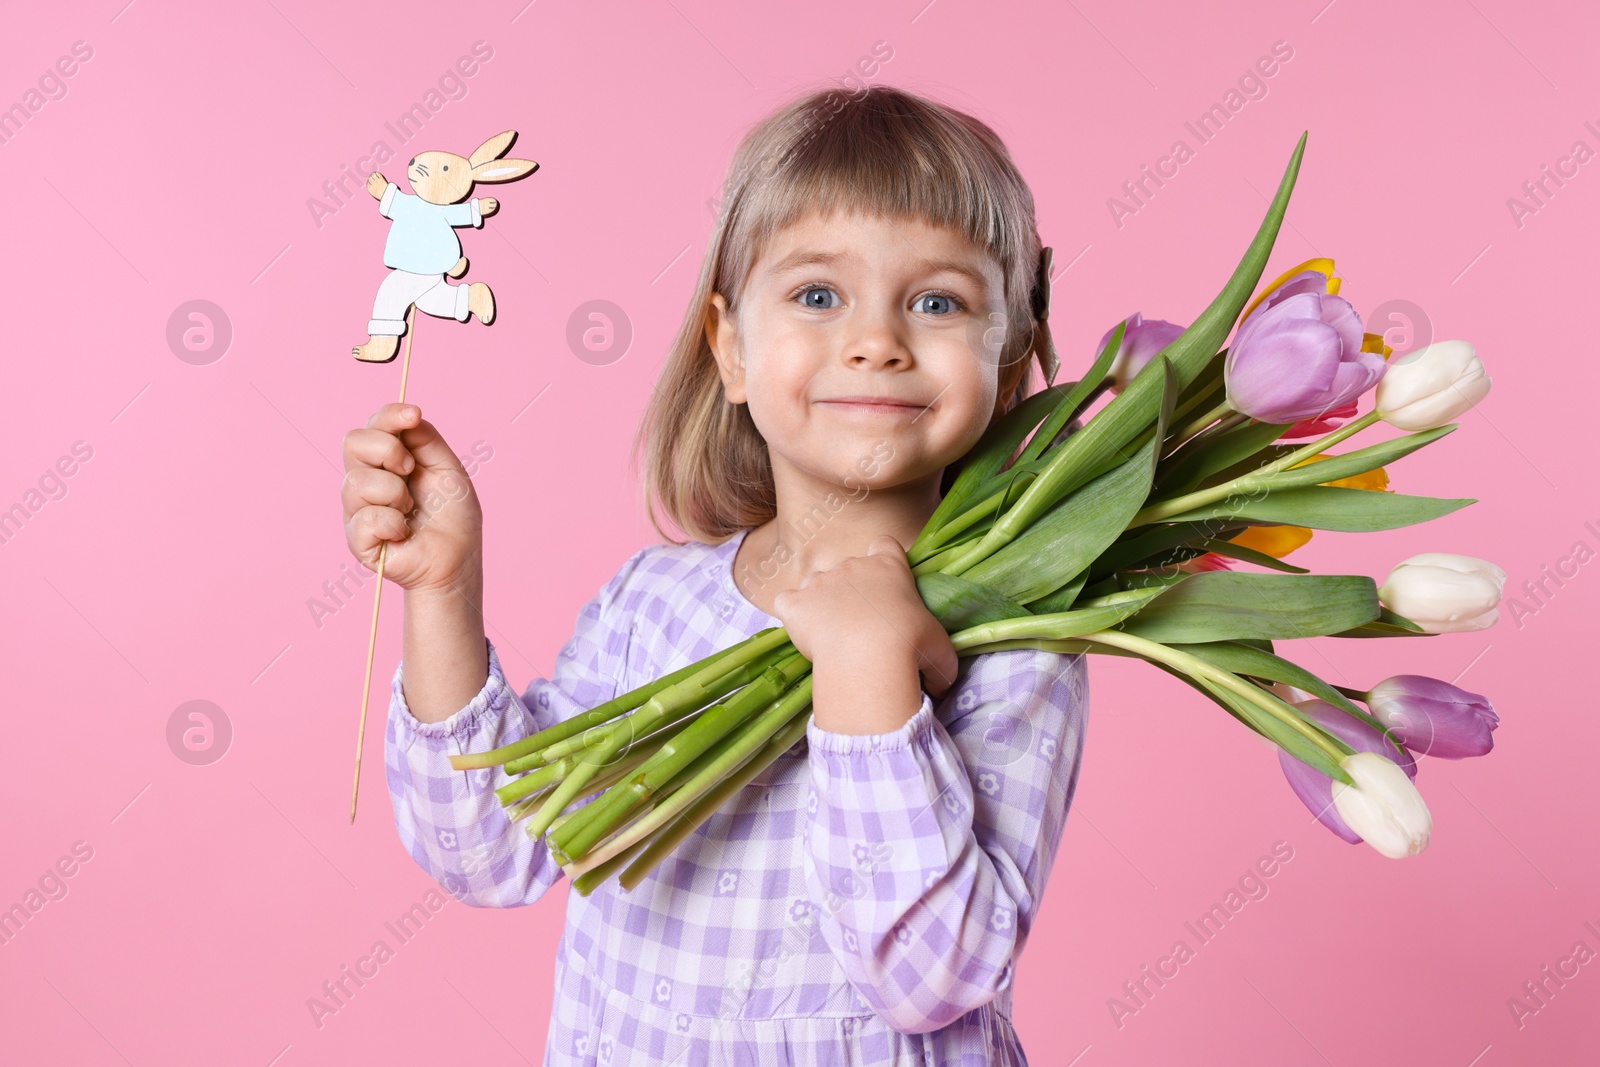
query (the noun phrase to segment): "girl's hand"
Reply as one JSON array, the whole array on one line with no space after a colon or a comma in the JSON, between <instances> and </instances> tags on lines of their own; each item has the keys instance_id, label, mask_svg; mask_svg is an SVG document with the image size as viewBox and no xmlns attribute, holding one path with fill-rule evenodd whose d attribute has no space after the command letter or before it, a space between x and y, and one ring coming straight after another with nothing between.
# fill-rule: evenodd
<instances>
[{"instance_id":1,"label":"girl's hand","mask_svg":"<svg viewBox=\"0 0 1600 1067\"><path fill-rule=\"evenodd\" d=\"M870 543L867 556L849 557L827 571L811 571L796 589L784 590L774 598L773 607L797 649L816 667L861 679L865 687L877 689L877 682L901 673L912 678L919 670L929 695L940 698L957 679L958 658L947 633L921 600L903 548L893 536L885 534Z\"/></svg>"},{"instance_id":2,"label":"girl's hand","mask_svg":"<svg viewBox=\"0 0 1600 1067\"><path fill-rule=\"evenodd\" d=\"M381 544L388 542L384 576L409 591L441 593L471 590L481 578L482 512L472 484L455 453L413 404L384 404L364 427L347 433L342 450L347 472L341 490L345 531L350 550L367 569L375 571Z\"/></svg>"}]
</instances>

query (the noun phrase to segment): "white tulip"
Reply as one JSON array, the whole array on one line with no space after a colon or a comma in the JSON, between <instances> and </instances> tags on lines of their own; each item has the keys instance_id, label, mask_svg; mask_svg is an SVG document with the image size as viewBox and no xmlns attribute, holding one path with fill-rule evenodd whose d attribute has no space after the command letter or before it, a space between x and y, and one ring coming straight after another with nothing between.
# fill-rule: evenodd
<instances>
[{"instance_id":1,"label":"white tulip","mask_svg":"<svg viewBox=\"0 0 1600 1067\"><path fill-rule=\"evenodd\" d=\"M1431 816L1418 791L1402 768L1382 755L1370 752L1358 752L1344 758L1341 765L1356 783L1354 787L1335 780L1332 787L1332 799L1337 812L1349 827L1371 846L1386 857L1399 859L1420 853L1428 844L1431 831Z\"/></svg>"},{"instance_id":2,"label":"white tulip","mask_svg":"<svg viewBox=\"0 0 1600 1067\"><path fill-rule=\"evenodd\" d=\"M1397 564L1378 591L1380 600L1391 610L1416 623L1429 633L1464 632L1485 629L1498 620L1498 606L1507 574L1499 567L1483 559L1447 553L1421 553Z\"/></svg>"},{"instance_id":3,"label":"white tulip","mask_svg":"<svg viewBox=\"0 0 1600 1067\"><path fill-rule=\"evenodd\" d=\"M1453 340L1434 343L1391 360L1376 389L1375 404L1381 419L1401 429L1413 431L1430 429L1449 423L1478 403L1490 391L1491 381L1470 342Z\"/></svg>"}]
</instances>

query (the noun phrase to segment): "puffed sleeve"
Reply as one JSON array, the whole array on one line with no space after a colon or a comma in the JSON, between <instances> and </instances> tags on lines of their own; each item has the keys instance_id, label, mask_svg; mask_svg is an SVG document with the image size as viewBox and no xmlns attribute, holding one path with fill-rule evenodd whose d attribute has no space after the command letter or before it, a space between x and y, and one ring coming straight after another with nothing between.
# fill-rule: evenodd
<instances>
[{"instance_id":1,"label":"puffed sleeve","mask_svg":"<svg viewBox=\"0 0 1600 1067\"><path fill-rule=\"evenodd\" d=\"M488 676L482 688L466 706L438 723L422 723L411 714L403 695L403 662L394 674L385 741L386 778L401 842L417 864L460 901L480 907L511 907L535 903L563 874L542 840L530 840L520 823L512 825L493 791L508 780L501 767L456 771L447 760L451 754L486 751L507 745L614 698L623 675L632 623L624 584L644 550L637 554L579 611L573 636L558 654L550 678L535 676L520 698L506 681L494 646L488 645ZM594 797L575 802L568 810L583 806Z\"/></svg>"},{"instance_id":2,"label":"puffed sleeve","mask_svg":"<svg viewBox=\"0 0 1600 1067\"><path fill-rule=\"evenodd\" d=\"M894 732L864 735L837 734L808 724L810 791L806 826L807 882L827 944L856 988L879 1016L901 1033L934 1031L990 1001L1009 984L1048 879L1078 778L1087 708L1086 657L1021 648L964 659L957 681L936 706L928 695L910 720Z\"/></svg>"}]
</instances>

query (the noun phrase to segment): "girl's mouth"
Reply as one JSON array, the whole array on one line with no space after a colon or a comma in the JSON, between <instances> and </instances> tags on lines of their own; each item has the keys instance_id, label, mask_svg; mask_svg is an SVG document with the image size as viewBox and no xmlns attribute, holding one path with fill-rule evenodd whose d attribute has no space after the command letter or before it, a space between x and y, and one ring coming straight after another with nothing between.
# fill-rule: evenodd
<instances>
[{"instance_id":1,"label":"girl's mouth","mask_svg":"<svg viewBox=\"0 0 1600 1067\"><path fill-rule=\"evenodd\" d=\"M816 403L825 405L840 411L875 415L898 416L918 416L929 409L928 405L901 401L883 397L848 396L817 401Z\"/></svg>"}]
</instances>

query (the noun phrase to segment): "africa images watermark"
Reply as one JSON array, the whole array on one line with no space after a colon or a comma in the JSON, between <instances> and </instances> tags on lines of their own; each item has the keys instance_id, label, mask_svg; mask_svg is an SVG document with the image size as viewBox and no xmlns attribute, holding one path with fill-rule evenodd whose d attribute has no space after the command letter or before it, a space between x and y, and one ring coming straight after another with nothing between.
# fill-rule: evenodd
<instances>
[{"instance_id":1,"label":"africa images watermark","mask_svg":"<svg viewBox=\"0 0 1600 1067\"><path fill-rule=\"evenodd\" d=\"M809 131L804 140L776 156L767 156L729 176L718 195L705 201L709 211L720 219L728 190L743 183L752 171L765 178L774 174L782 163L795 157L832 119L844 106L847 100L864 92L884 65L894 58L894 49L885 39L873 42L870 52L858 58L851 70L833 79L839 88L828 91L813 108L809 116Z\"/></svg>"},{"instance_id":2,"label":"africa images watermark","mask_svg":"<svg viewBox=\"0 0 1600 1067\"><path fill-rule=\"evenodd\" d=\"M1508 197L1505 204L1517 230L1524 229L1528 218L1548 207L1558 192L1565 188L1566 182L1578 176L1582 167L1595 158L1597 151L1581 138L1574 141L1567 154L1557 158L1554 165L1542 163L1540 176L1522 182L1522 195ZM1600 140L1600 127L1595 120L1586 120L1583 128Z\"/></svg>"},{"instance_id":3,"label":"africa images watermark","mask_svg":"<svg viewBox=\"0 0 1600 1067\"><path fill-rule=\"evenodd\" d=\"M62 100L69 94L68 82L95 54L92 46L86 40L77 40L71 45L70 54L63 54L36 79L35 85L26 89L16 102L0 111L0 146L8 145L49 102Z\"/></svg>"},{"instance_id":4,"label":"africa images watermark","mask_svg":"<svg viewBox=\"0 0 1600 1067\"><path fill-rule=\"evenodd\" d=\"M1106 203L1112 222L1120 231L1128 218L1139 213L1170 180L1178 175L1181 168L1196 157L1199 148L1213 140L1248 103L1265 99L1269 91L1268 83L1294 56L1294 48L1284 39L1273 42L1269 54L1261 55L1216 102L1191 121L1185 121L1184 128L1197 142L1193 147L1182 137L1175 140L1167 154L1158 158L1153 167L1149 164L1142 165L1139 177L1125 181L1122 187L1124 199L1117 196L1108 197Z\"/></svg>"},{"instance_id":5,"label":"africa images watermark","mask_svg":"<svg viewBox=\"0 0 1600 1067\"><path fill-rule=\"evenodd\" d=\"M421 98L393 119L384 123L384 129L397 146L404 146L422 132L427 123L449 103L464 100L470 92L469 81L496 55L493 48L485 39L473 42L469 54L463 54L424 91ZM398 154L384 137L373 141L366 153L356 159L354 169L341 163L338 175L322 184L322 197L309 197L306 203L312 222L318 230L322 229L326 218L337 214L352 203L372 202L365 186L367 176Z\"/></svg>"},{"instance_id":6,"label":"africa images watermark","mask_svg":"<svg viewBox=\"0 0 1600 1067\"><path fill-rule=\"evenodd\" d=\"M447 476L441 489L424 495L415 501L416 507L407 517L408 535L421 527L429 517L448 505L464 500L471 490L470 479L496 455L491 443L478 439L467 455L459 457L467 482L455 476ZM343 564L335 578L324 581L321 586L321 596L306 597L306 607L316 630L323 629L328 619L334 617L358 598L376 574L363 567L353 570L348 562Z\"/></svg>"},{"instance_id":7,"label":"africa images watermark","mask_svg":"<svg viewBox=\"0 0 1600 1067\"><path fill-rule=\"evenodd\" d=\"M1507 998L1507 1008L1519 1030L1525 1029L1528 1019L1541 1013L1566 986L1568 982L1579 976L1581 969L1596 958L1596 951L1585 941L1580 939L1574 943L1569 954L1558 959L1553 967L1547 963L1543 966L1538 977L1524 982L1521 995ZM1583 924L1589 932L1600 938L1600 927L1591 919Z\"/></svg>"},{"instance_id":8,"label":"africa images watermark","mask_svg":"<svg viewBox=\"0 0 1600 1067\"><path fill-rule=\"evenodd\" d=\"M798 549L818 535L825 526L851 503L865 499L870 493L870 487L852 474L846 476L843 485L850 491L844 495L831 491L820 501L814 503L796 520L790 520L778 532L778 541L772 552L759 560L747 561L739 567L746 589L758 589L777 576L783 566L791 560ZM863 478L870 478L895 457L895 449L887 439L873 443L870 453L857 459L854 470Z\"/></svg>"},{"instance_id":9,"label":"africa images watermark","mask_svg":"<svg viewBox=\"0 0 1600 1067\"><path fill-rule=\"evenodd\" d=\"M1211 943L1248 903L1265 900L1271 890L1268 881L1294 858L1294 849L1287 841L1279 840L1273 844L1270 854L1259 857L1221 898L1196 919L1184 923L1187 933L1193 936L1197 947L1192 947L1186 938L1181 937L1174 942L1167 954L1158 958L1153 965L1143 965L1140 975L1123 983L1123 998L1115 995L1107 998L1107 1007L1118 1029L1126 1026L1126 1020L1147 1008L1157 993L1180 974L1182 967L1197 958L1199 948Z\"/></svg>"},{"instance_id":10,"label":"africa images watermark","mask_svg":"<svg viewBox=\"0 0 1600 1067\"><path fill-rule=\"evenodd\" d=\"M377 938L366 953L358 957L353 964L342 964L336 977L323 981L321 993L306 998L306 1006L317 1029L323 1029L328 1017L337 1015L350 1005L356 994L381 972L381 968L395 957L397 949L413 940L456 894L443 892L438 888L429 888L420 902L414 904L393 921L384 923L384 928L396 942L392 947L387 938Z\"/></svg>"},{"instance_id":11,"label":"africa images watermark","mask_svg":"<svg viewBox=\"0 0 1600 1067\"><path fill-rule=\"evenodd\" d=\"M1540 613L1565 586L1579 575L1581 568L1596 556L1596 549L1583 537L1572 542L1566 554L1560 556L1552 563L1542 564L1538 578L1525 579L1522 583L1520 596L1511 596L1502 602L1502 610L1508 611L1518 630L1524 628L1527 619ZM1595 521L1584 522L1584 529L1600 543L1600 530Z\"/></svg>"}]
</instances>

